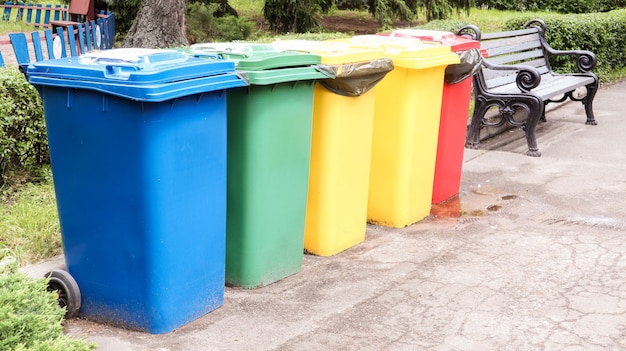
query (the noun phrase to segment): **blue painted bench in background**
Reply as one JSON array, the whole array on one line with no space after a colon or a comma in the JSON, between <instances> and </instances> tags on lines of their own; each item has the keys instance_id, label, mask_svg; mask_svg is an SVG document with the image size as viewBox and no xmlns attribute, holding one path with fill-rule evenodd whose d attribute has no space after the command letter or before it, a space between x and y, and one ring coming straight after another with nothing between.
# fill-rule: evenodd
<instances>
[{"instance_id":1,"label":"blue painted bench in background","mask_svg":"<svg viewBox=\"0 0 626 351\"><path fill-rule=\"evenodd\" d=\"M12 46L18 64L22 69L32 61L30 52L31 46L34 53L34 61L72 56L77 56L81 53L96 50L104 50L113 48L115 39L114 16L113 12L101 12L95 20L64 27L56 27L54 31L51 29L45 29L42 36L41 31L36 31L27 36L27 33L13 33L9 34L9 42ZM5 63L0 52L0 66L3 66ZM0 41L0 45L9 43ZM43 43L45 43L45 52L44 47Z\"/></svg>"}]
</instances>

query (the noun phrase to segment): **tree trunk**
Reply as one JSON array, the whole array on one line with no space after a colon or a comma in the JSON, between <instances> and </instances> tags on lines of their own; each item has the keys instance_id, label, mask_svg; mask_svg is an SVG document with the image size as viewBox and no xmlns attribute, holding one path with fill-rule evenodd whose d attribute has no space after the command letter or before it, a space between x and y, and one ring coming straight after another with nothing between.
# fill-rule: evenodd
<instances>
[{"instance_id":1,"label":"tree trunk","mask_svg":"<svg viewBox=\"0 0 626 351\"><path fill-rule=\"evenodd\" d=\"M133 23L123 43L123 47L154 48L169 48L174 47L187 46L186 29L187 0L143 0L141 6Z\"/></svg>"}]
</instances>

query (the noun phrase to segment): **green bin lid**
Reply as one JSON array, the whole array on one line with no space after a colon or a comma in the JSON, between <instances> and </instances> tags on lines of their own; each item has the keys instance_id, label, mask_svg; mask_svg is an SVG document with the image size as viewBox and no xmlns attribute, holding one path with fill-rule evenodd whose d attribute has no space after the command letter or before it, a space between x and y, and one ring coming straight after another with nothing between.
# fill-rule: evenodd
<instances>
[{"instance_id":1,"label":"green bin lid","mask_svg":"<svg viewBox=\"0 0 626 351\"><path fill-rule=\"evenodd\" d=\"M320 71L316 66L321 63L321 57L314 54L281 50L276 48L271 44L245 43L204 43L191 45L191 53L200 57L216 58L234 62L238 72L243 73L248 77L250 84L259 85L266 85L292 81L315 80L329 78L327 74Z\"/></svg>"}]
</instances>

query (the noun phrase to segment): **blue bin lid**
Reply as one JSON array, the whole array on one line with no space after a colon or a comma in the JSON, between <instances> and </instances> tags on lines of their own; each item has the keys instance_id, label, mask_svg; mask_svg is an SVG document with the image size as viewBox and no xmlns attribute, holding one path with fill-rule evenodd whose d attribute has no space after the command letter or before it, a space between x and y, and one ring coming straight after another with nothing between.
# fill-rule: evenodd
<instances>
[{"instance_id":1,"label":"blue bin lid","mask_svg":"<svg viewBox=\"0 0 626 351\"><path fill-rule=\"evenodd\" d=\"M234 63L223 60L210 60L193 57L181 51L171 50L124 48L90 53L80 56L37 62L29 65L27 75L31 84L39 85L89 89L134 100L154 102L158 102L189 95L244 86L249 84L236 73Z\"/></svg>"}]
</instances>

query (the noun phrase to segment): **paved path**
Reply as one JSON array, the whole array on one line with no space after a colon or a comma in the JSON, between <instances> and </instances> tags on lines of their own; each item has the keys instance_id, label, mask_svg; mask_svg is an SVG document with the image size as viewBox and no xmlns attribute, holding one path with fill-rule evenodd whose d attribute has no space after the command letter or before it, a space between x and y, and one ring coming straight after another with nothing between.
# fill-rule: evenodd
<instances>
[{"instance_id":1,"label":"paved path","mask_svg":"<svg viewBox=\"0 0 626 351\"><path fill-rule=\"evenodd\" d=\"M542 158L525 157L526 145L521 131L511 131L484 144L499 151L466 150L460 198L438 209L441 217L433 217L403 229L368 226L366 242L333 257L305 256L302 272L265 288L254 290L227 288L224 306L169 334L153 335L125 330L81 320L68 320L67 329L72 335L83 335L106 351L175 350L577 350L626 350L626 145L624 138L626 131L622 109L626 88L626 81L598 92L595 107L598 126L586 126L582 105L573 102L550 112L537 132Z\"/></svg>"}]
</instances>

